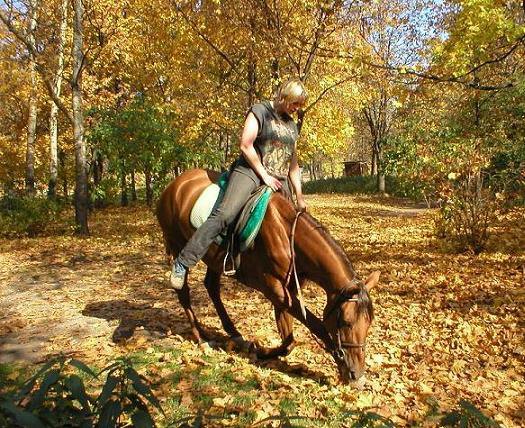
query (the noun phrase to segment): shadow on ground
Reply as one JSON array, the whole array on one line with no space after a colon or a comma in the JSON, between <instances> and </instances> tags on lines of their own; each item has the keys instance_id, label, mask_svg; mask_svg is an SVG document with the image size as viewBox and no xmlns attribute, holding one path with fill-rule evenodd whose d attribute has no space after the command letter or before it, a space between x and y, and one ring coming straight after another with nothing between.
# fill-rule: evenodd
<instances>
[{"instance_id":1,"label":"shadow on ground","mask_svg":"<svg viewBox=\"0 0 525 428\"><path fill-rule=\"evenodd\" d=\"M84 316L100 318L109 321L118 321L118 325L111 336L114 343L120 344L133 337L137 329L144 329L153 337L164 337L172 334L176 334L188 340L192 340L191 330L185 317L176 314L164 308L155 308L152 304L138 303L133 303L126 300L112 300L106 301L94 302L87 304L82 312ZM215 329L207 329L219 334Z\"/></svg>"}]
</instances>

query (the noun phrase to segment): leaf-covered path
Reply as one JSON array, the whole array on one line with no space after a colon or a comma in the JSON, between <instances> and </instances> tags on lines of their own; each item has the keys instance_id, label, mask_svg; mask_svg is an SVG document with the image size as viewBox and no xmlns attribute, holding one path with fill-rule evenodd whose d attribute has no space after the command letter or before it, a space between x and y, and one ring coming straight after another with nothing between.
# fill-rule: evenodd
<instances>
[{"instance_id":1,"label":"leaf-covered path","mask_svg":"<svg viewBox=\"0 0 525 428\"><path fill-rule=\"evenodd\" d=\"M461 398L469 400L507 426L521 426L525 418L525 376L524 307L525 225L523 211L511 212L496 228L489 251L479 256L447 254L432 237L432 212L391 200L344 196L310 196L308 200L312 214L324 223L342 245L362 277L374 270L381 270L380 287L373 292L376 316L367 345L368 374L360 389L336 384L336 367L303 327L298 326L298 346L287 359L254 365L247 356L232 351L201 349L192 343L185 317L172 293L165 288L166 272L161 236L152 213L143 207L96 211L91 220L92 237L82 239L71 236L53 236L0 242L0 362L23 361L37 362L55 353L71 353L99 366L119 355L142 351L157 356L155 367L144 368L151 376L167 377L170 356L157 350L177 349L176 363L189 370L205 364L210 355L220 367L234 369L239 383L255 378L260 392L249 405L259 411L255 419L272 413L286 397L296 397L296 412L304 416L326 418L330 402L343 409L372 407L404 425L428 411L427 399L434 397L442 407L451 407ZM270 345L279 342L270 305L260 295L226 279L224 294L225 304L245 337ZM191 394L198 388L182 375L170 388L160 382L159 393L174 396L191 412L205 405L207 411L226 411L236 400L220 389L212 391L214 399L204 404ZM204 268L200 264L191 275L192 296L197 314L207 329L224 338L218 319L208 301L202 282ZM320 315L325 299L316 284L308 284L305 293L307 305ZM277 376L278 387L269 387L266 379Z\"/></svg>"}]
</instances>

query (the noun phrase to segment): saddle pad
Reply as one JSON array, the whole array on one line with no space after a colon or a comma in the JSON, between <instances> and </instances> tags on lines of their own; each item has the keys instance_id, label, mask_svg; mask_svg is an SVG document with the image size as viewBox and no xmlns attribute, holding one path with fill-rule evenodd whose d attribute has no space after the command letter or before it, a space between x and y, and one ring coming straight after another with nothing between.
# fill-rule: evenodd
<instances>
[{"instance_id":1,"label":"saddle pad","mask_svg":"<svg viewBox=\"0 0 525 428\"><path fill-rule=\"evenodd\" d=\"M267 209L270 198L273 192L271 188L267 186L260 186L254 193L246 205L241 214L235 231L239 245L239 249L241 252L252 246L261 226Z\"/></svg>"},{"instance_id":2,"label":"saddle pad","mask_svg":"<svg viewBox=\"0 0 525 428\"><path fill-rule=\"evenodd\" d=\"M199 227L203 224L210 215L219 196L221 188L218 184L212 183L204 189L194 205L191 211L190 218L191 225L197 229Z\"/></svg>"}]
</instances>

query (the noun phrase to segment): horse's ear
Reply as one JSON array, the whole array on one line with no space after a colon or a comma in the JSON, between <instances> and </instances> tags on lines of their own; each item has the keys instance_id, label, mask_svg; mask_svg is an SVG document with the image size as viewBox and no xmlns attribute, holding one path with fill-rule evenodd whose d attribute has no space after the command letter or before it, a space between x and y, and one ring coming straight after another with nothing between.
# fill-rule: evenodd
<instances>
[{"instance_id":1,"label":"horse's ear","mask_svg":"<svg viewBox=\"0 0 525 428\"><path fill-rule=\"evenodd\" d=\"M370 274L365 283L365 288L366 288L369 293L370 291L370 290L376 286L379 280L380 275L380 271L374 271L374 272Z\"/></svg>"}]
</instances>

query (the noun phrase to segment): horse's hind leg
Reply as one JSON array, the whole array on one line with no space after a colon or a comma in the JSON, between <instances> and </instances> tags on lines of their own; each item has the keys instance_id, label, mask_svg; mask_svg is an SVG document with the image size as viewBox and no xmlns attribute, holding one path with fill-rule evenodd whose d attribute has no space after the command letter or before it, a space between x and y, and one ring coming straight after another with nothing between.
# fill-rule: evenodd
<instances>
[{"instance_id":1,"label":"horse's hind leg","mask_svg":"<svg viewBox=\"0 0 525 428\"><path fill-rule=\"evenodd\" d=\"M206 289L210 297L222 324L223 328L233 341L241 348L249 351L253 345L252 343L244 340L241 334L237 329L227 312L222 301L220 291L220 278L221 274L208 268L206 273L205 280L204 279Z\"/></svg>"},{"instance_id":2,"label":"horse's hind leg","mask_svg":"<svg viewBox=\"0 0 525 428\"><path fill-rule=\"evenodd\" d=\"M199 343L205 342L209 340L207 335L199 323L191 306L190 290L188 284L188 274L186 274L183 287L179 290L175 290L177 293L178 299L184 310L187 317L189 321L194 338Z\"/></svg>"}]
</instances>

